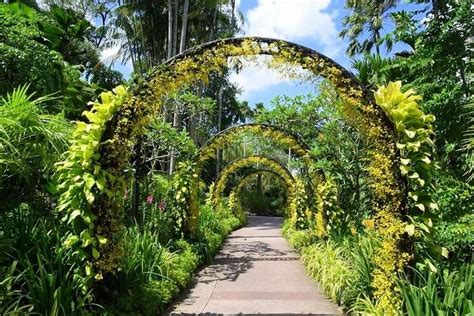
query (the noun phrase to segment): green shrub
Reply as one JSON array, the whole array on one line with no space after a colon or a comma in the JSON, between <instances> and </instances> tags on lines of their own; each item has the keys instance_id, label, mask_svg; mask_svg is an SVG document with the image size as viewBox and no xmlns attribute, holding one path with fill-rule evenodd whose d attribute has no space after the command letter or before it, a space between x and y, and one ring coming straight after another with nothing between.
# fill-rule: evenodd
<instances>
[{"instance_id":1,"label":"green shrub","mask_svg":"<svg viewBox=\"0 0 474 316\"><path fill-rule=\"evenodd\" d=\"M206 262L210 262L221 246L225 237L232 229L233 223L225 216L229 215L226 210L220 207L215 211L212 206L205 204L207 205L202 206L200 211L198 225L196 233L194 237L196 241L196 245L195 246L199 254L204 260ZM231 213L230 217L234 217Z\"/></svg>"},{"instance_id":2,"label":"green shrub","mask_svg":"<svg viewBox=\"0 0 474 316\"><path fill-rule=\"evenodd\" d=\"M474 209L474 187L455 178L445 173L439 172L437 178L437 189L434 193L434 198L439 206L439 211L440 221L436 223L435 242L447 248L449 252L450 260L450 264L456 266L465 262L469 262L472 258L472 246L474 243L474 216L472 212Z\"/></svg>"},{"instance_id":3,"label":"green shrub","mask_svg":"<svg viewBox=\"0 0 474 316\"><path fill-rule=\"evenodd\" d=\"M357 276L357 282L353 286L357 292L362 293L369 297L371 296L372 292L372 274L374 270L375 266L374 267L372 256L376 247L376 243L374 239L369 236L360 236L356 242L350 242L347 250L349 251L352 265L354 271Z\"/></svg>"},{"instance_id":4,"label":"green shrub","mask_svg":"<svg viewBox=\"0 0 474 316\"><path fill-rule=\"evenodd\" d=\"M44 95L56 92L62 90L63 86L63 78L62 74L63 66L63 58L59 53L48 48L41 40L43 37L38 26L43 17L34 10L23 5L17 3L15 4L0 4L0 59L2 62L0 64L0 95L4 95L20 85L30 84L31 91L37 91L40 95Z\"/></svg>"},{"instance_id":5,"label":"green shrub","mask_svg":"<svg viewBox=\"0 0 474 316\"><path fill-rule=\"evenodd\" d=\"M350 302L354 301L357 295L351 286L357 282L357 275L351 267L349 258L344 254L341 248L330 242L323 242L314 244L302 250L301 259L305 266L308 274L318 282L326 294L337 303L347 307Z\"/></svg>"},{"instance_id":6,"label":"green shrub","mask_svg":"<svg viewBox=\"0 0 474 316\"><path fill-rule=\"evenodd\" d=\"M55 163L67 147L70 130L70 126L64 118L58 115L50 115L46 114L43 107L47 101L52 100L50 96L36 98L33 94L27 92L29 86L23 86L15 89L0 100L0 210L11 210L21 202L26 201L30 203L45 204L45 184L52 172Z\"/></svg>"},{"instance_id":7,"label":"green shrub","mask_svg":"<svg viewBox=\"0 0 474 316\"><path fill-rule=\"evenodd\" d=\"M407 315L424 315L428 316L433 315L472 315L474 312L473 300L474 296L473 284L474 270L474 264L466 264L461 267L459 271L450 272L446 270L436 273L429 271L422 273L417 270L414 282L410 282L407 278L400 279L399 286L403 300L402 305L402 312Z\"/></svg>"},{"instance_id":8,"label":"green shrub","mask_svg":"<svg viewBox=\"0 0 474 316\"><path fill-rule=\"evenodd\" d=\"M162 246L159 242L158 236L145 228L141 230L136 226L127 229L123 238L123 245L126 255L122 263L120 272L116 274L115 279L109 280L107 286L114 288L102 293L100 300L112 314L126 314L153 315L160 314L176 296L190 281L199 262L198 256L194 251L190 244L183 240L177 241L169 247Z\"/></svg>"},{"instance_id":9,"label":"green shrub","mask_svg":"<svg viewBox=\"0 0 474 316\"><path fill-rule=\"evenodd\" d=\"M375 241L369 236L363 236L358 238L337 236L337 242L332 240L326 241L315 238L314 234L308 230L298 230L294 228L289 220L284 222L282 230L290 245L301 253L301 260L305 266L308 275L317 281L328 296L346 309L359 310L369 310L368 306L374 306L371 299L372 287L372 273L374 268L371 257L375 248Z\"/></svg>"},{"instance_id":10,"label":"green shrub","mask_svg":"<svg viewBox=\"0 0 474 316\"><path fill-rule=\"evenodd\" d=\"M289 234L288 239L289 244L295 249L295 250L300 251L311 244L313 240L312 235L309 231L305 230L294 230L293 233Z\"/></svg>"},{"instance_id":11,"label":"green shrub","mask_svg":"<svg viewBox=\"0 0 474 316\"><path fill-rule=\"evenodd\" d=\"M168 255L167 251L160 243L157 235L145 228L141 232L137 226L134 226L127 229L124 234L123 239L124 251L127 255L123 257L123 261L121 265L122 269L126 276L132 278L129 283L132 283L143 278L143 281L149 281L162 277L161 265L164 257Z\"/></svg>"},{"instance_id":12,"label":"green shrub","mask_svg":"<svg viewBox=\"0 0 474 316\"><path fill-rule=\"evenodd\" d=\"M0 267L0 297L2 301L0 305L0 314L14 315L23 314L64 315L81 315L87 311L92 311L92 292L85 292L85 280L75 276L75 270L80 268L75 254L72 249L66 250L61 248L62 227L51 218L33 210L27 204L23 204L18 209L2 214L0 221L0 245L5 245L3 252L9 255L1 260L4 265Z\"/></svg>"}]
</instances>

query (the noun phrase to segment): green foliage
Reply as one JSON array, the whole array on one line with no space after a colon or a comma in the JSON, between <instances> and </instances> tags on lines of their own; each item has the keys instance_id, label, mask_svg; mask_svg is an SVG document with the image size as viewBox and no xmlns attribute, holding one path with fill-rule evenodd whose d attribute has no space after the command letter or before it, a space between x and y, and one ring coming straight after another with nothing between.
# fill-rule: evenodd
<instances>
[{"instance_id":1,"label":"green foliage","mask_svg":"<svg viewBox=\"0 0 474 316\"><path fill-rule=\"evenodd\" d=\"M123 257L121 267L112 281L107 282L108 287L113 286L113 288L107 288L99 299L106 309L114 314L124 314L154 315L163 313L165 309L172 301L189 283L197 266L203 262L209 262L219 249L226 235L239 226L240 222L233 216L230 210L225 207L221 207L215 210L208 206L203 206L200 215L198 228L192 243L182 240L171 240L166 246L162 244L158 235L152 230L146 226L140 230L136 225L127 229L123 236L122 246L128 255Z\"/></svg>"},{"instance_id":2,"label":"green foliage","mask_svg":"<svg viewBox=\"0 0 474 316\"><path fill-rule=\"evenodd\" d=\"M179 161L185 161L192 157L196 154L196 147L185 130L179 131L169 123L164 121L160 118L152 121L147 128L147 130L143 143L142 155L147 157L151 157L151 164L149 168L151 170L155 170L155 164L160 161L154 158L172 152Z\"/></svg>"},{"instance_id":3,"label":"green foliage","mask_svg":"<svg viewBox=\"0 0 474 316\"><path fill-rule=\"evenodd\" d=\"M172 210L175 221L174 225L177 233L182 233L184 228L185 229L193 228L195 219L194 216L189 209L189 202L191 198L191 194L193 187L194 181L198 176L195 170L195 163L188 161L179 162L176 170L171 181L171 189L169 193L169 200L172 206Z\"/></svg>"},{"instance_id":4,"label":"green foliage","mask_svg":"<svg viewBox=\"0 0 474 316\"><path fill-rule=\"evenodd\" d=\"M468 119L468 127L464 134L464 138L462 141L462 145L461 149L466 162L463 167L465 171L465 175L468 181L474 181L474 97L471 96L470 101L465 107L469 112L467 113Z\"/></svg>"},{"instance_id":5,"label":"green foliage","mask_svg":"<svg viewBox=\"0 0 474 316\"><path fill-rule=\"evenodd\" d=\"M0 221L0 244L7 242L7 257L3 258L0 267L1 276L0 285L0 297L3 301L0 305L0 313L7 315L30 314L66 315L81 315L86 311L91 310L92 294L87 290L85 280L73 273L79 264L72 249L65 249L61 247L62 227L57 224L54 219L34 210L26 204L22 204L19 208L1 214Z\"/></svg>"},{"instance_id":6,"label":"green foliage","mask_svg":"<svg viewBox=\"0 0 474 316\"><path fill-rule=\"evenodd\" d=\"M99 64L92 69L92 73L91 84L95 84L105 91L109 91L116 87L116 86L124 84L124 79L122 73L119 72L108 67L103 64Z\"/></svg>"},{"instance_id":7,"label":"green foliage","mask_svg":"<svg viewBox=\"0 0 474 316\"><path fill-rule=\"evenodd\" d=\"M34 10L18 2L11 4L0 4L0 59L2 62L0 65L0 95L4 95L18 86L23 85L30 84L31 91L36 91L40 95L45 95L62 90L64 85L62 73L63 67L63 60L60 54L49 49L45 43L40 41L43 34L39 29L38 24L44 18Z\"/></svg>"},{"instance_id":8,"label":"green foliage","mask_svg":"<svg viewBox=\"0 0 474 316\"><path fill-rule=\"evenodd\" d=\"M61 115L45 115L44 105L53 98L49 96L35 98L34 94L27 94L28 86L24 86L15 89L0 100L0 192L2 197L0 201L0 209L9 209L26 200L40 199L35 190L41 187L45 187L48 179L60 154L64 151L68 144L68 139L70 132L70 126Z\"/></svg>"},{"instance_id":9,"label":"green foliage","mask_svg":"<svg viewBox=\"0 0 474 316\"><path fill-rule=\"evenodd\" d=\"M308 197L306 193L303 181L297 177L289 196L290 200L288 214L293 226L298 229L304 229L308 227L308 219L306 215L306 211L308 210Z\"/></svg>"},{"instance_id":10,"label":"green foliage","mask_svg":"<svg viewBox=\"0 0 474 316\"><path fill-rule=\"evenodd\" d=\"M313 237L309 231L303 230L291 230L293 228L290 228L286 233L287 238L289 243L291 247L298 251L304 250L302 249L311 245L313 241Z\"/></svg>"},{"instance_id":11,"label":"green foliage","mask_svg":"<svg viewBox=\"0 0 474 316\"><path fill-rule=\"evenodd\" d=\"M52 49L61 53L65 61L72 65L81 65L82 67L93 68L99 61L98 53L87 38L90 36L91 26L90 22L85 19L85 17L81 16L73 10L57 5L52 5L46 13L46 17L39 21L39 27L48 46Z\"/></svg>"},{"instance_id":12,"label":"green foliage","mask_svg":"<svg viewBox=\"0 0 474 316\"><path fill-rule=\"evenodd\" d=\"M436 173L436 189L433 194L433 198L439 205L439 213L440 220L437 225L434 237L437 244L442 245L448 249L450 258L449 264L459 265L464 262L468 262L472 256L472 246L474 242L474 218L472 211L474 208L474 187L457 179L453 176L444 172L440 171Z\"/></svg>"},{"instance_id":13,"label":"green foliage","mask_svg":"<svg viewBox=\"0 0 474 316\"><path fill-rule=\"evenodd\" d=\"M433 173L438 167L433 160L435 146L432 139L433 131L432 123L435 119L433 115L423 113L416 101L422 98L414 94L413 90L401 92L401 82L398 81L379 88L375 95L376 102L387 114L392 121L398 135L397 147L400 151L400 167L401 173L408 180L408 194L412 208L412 223L406 227L406 232L412 237L415 233L415 227L424 238L431 251L446 257L447 253L446 249L432 243L434 212L439 209L438 205L434 202L430 193Z\"/></svg>"},{"instance_id":14,"label":"green foliage","mask_svg":"<svg viewBox=\"0 0 474 316\"><path fill-rule=\"evenodd\" d=\"M357 275L352 271L349 259L340 248L331 242L313 244L303 249L301 253L301 259L305 266L308 274L317 281L328 296L339 304L343 305L347 305L349 301L354 298L355 293L347 293L353 289L348 285L355 283L357 279Z\"/></svg>"},{"instance_id":15,"label":"green foliage","mask_svg":"<svg viewBox=\"0 0 474 316\"><path fill-rule=\"evenodd\" d=\"M398 134L398 140L397 147L400 151L401 155L401 163L400 168L402 175L406 176L409 182L410 190L409 196L412 200L415 207L423 212L435 209L437 209L437 205L433 203L428 193L427 187L429 188L433 172L436 166L433 160L434 144L432 140L433 129L431 123L435 119L433 115L425 115L416 102L422 98L415 95L413 89L403 93L401 90L401 82L396 82L380 88L375 95L377 104L382 107L392 121Z\"/></svg>"},{"instance_id":16,"label":"green foliage","mask_svg":"<svg viewBox=\"0 0 474 316\"><path fill-rule=\"evenodd\" d=\"M191 246L185 240L180 240L166 247L161 244L157 235L147 228L140 231L136 225L126 230L122 242L124 249L128 255L124 257L119 271L115 276L113 282L109 282L107 286L116 286L111 291L108 287L99 299L107 310L115 314L155 315L161 314L176 295L187 286L199 262L199 258Z\"/></svg>"},{"instance_id":17,"label":"green foliage","mask_svg":"<svg viewBox=\"0 0 474 316\"><path fill-rule=\"evenodd\" d=\"M350 42L346 52L351 57L357 54L364 53L370 53L375 46L376 53L380 55L380 48L384 41L383 35L384 21L390 14L391 9L395 6L396 1L384 0L372 1L360 0L358 1L346 1L345 7L351 11L350 15L344 17L343 22L344 29L339 33L342 38L348 38ZM389 50L391 47L390 43L386 43Z\"/></svg>"},{"instance_id":18,"label":"green foliage","mask_svg":"<svg viewBox=\"0 0 474 316\"><path fill-rule=\"evenodd\" d=\"M288 188L283 179L271 172L261 171L260 172L252 173L240 178L238 185L234 187L233 193L238 189L237 196L235 196L236 202L243 211L257 215L262 215L285 216L287 212L288 203Z\"/></svg>"},{"instance_id":19,"label":"green foliage","mask_svg":"<svg viewBox=\"0 0 474 316\"><path fill-rule=\"evenodd\" d=\"M206 204L201 207L197 229L193 239L196 241L196 247L198 252L205 262L210 262L221 246L225 238L229 233L242 225L241 220L239 220L225 204L221 203L217 208L213 208L210 204Z\"/></svg>"},{"instance_id":20,"label":"green foliage","mask_svg":"<svg viewBox=\"0 0 474 316\"><path fill-rule=\"evenodd\" d=\"M61 95L60 102L60 108L64 113L65 117L71 120L79 120L89 101L94 99L96 95L92 87L81 78L81 73L77 67L64 64L63 75L65 86L59 95Z\"/></svg>"},{"instance_id":21,"label":"green foliage","mask_svg":"<svg viewBox=\"0 0 474 316\"><path fill-rule=\"evenodd\" d=\"M403 300L402 312L407 315L454 315L471 315L474 311L473 299L474 295L473 279L474 275L474 265L471 263L461 267L459 271L450 272L446 270L436 273L429 271L424 272L414 271L417 273L414 284L405 278L403 278L399 281L399 285Z\"/></svg>"},{"instance_id":22,"label":"green foliage","mask_svg":"<svg viewBox=\"0 0 474 316\"><path fill-rule=\"evenodd\" d=\"M359 236L356 241L348 243L347 250L350 254L354 271L358 276L357 281L353 286L359 294L362 293L367 296L371 296L373 289L372 287L373 283L372 275L375 268L372 258L376 247L376 241L374 237L369 235L370 236Z\"/></svg>"},{"instance_id":23,"label":"green foliage","mask_svg":"<svg viewBox=\"0 0 474 316\"><path fill-rule=\"evenodd\" d=\"M391 60L376 54L367 54L361 59L352 61L352 66L357 70L357 74L358 78L364 85L375 88L377 85L386 84L390 81L393 81L394 76L391 72L389 67L391 64Z\"/></svg>"},{"instance_id":24,"label":"green foliage","mask_svg":"<svg viewBox=\"0 0 474 316\"><path fill-rule=\"evenodd\" d=\"M129 280L124 282L128 286L139 280L144 282L154 280L161 277L162 267L161 268L162 261L171 260L166 256L171 256L167 249L160 244L159 235L155 234L150 230L145 227L141 232L137 226L132 226L125 231L122 241L124 246L124 250L128 255L124 256L121 268L123 272Z\"/></svg>"},{"instance_id":25,"label":"green foliage","mask_svg":"<svg viewBox=\"0 0 474 316\"><path fill-rule=\"evenodd\" d=\"M434 126L438 148L442 149L449 144L459 149L465 132L470 125L467 105L472 92L469 76L473 72L472 53L470 38L473 32L472 15L472 8L469 1L446 0L437 4L432 11L429 6L420 12L400 12L396 18L395 40L409 43L413 50L394 59L390 68L396 75L398 80L402 80L411 88L415 89L424 99L423 108L424 112L434 114L437 119ZM449 152L445 165L462 177L461 167L469 163L456 150ZM419 17L421 12L428 18Z\"/></svg>"},{"instance_id":26,"label":"green foliage","mask_svg":"<svg viewBox=\"0 0 474 316\"><path fill-rule=\"evenodd\" d=\"M71 229L64 237L64 248L76 247L80 258L85 261L84 271L79 273L91 277L95 274L92 270L91 260L97 260L100 255L100 247L110 242L106 237L95 234L94 225L97 215L92 212L91 207L99 192L111 197L119 193L109 191L110 183L116 180L114 177L101 168L99 161L100 157L99 150L106 124L121 105L129 96L125 88L119 85L113 92L101 93L101 102L93 102L91 111L83 112L90 122L76 122L76 128L73 134L70 148L65 154L63 161L59 163L57 169L60 195L57 208L58 212L64 213L63 220Z\"/></svg>"},{"instance_id":27,"label":"green foliage","mask_svg":"<svg viewBox=\"0 0 474 316\"><path fill-rule=\"evenodd\" d=\"M269 124L280 127L287 131L299 136L301 140L309 144L318 136L319 132L314 125L328 118L327 104L326 98L330 92L328 84L326 83L319 86L321 94L317 96L310 95L293 97L283 96L277 96L271 100L271 107L267 109L263 107L257 107L254 117L255 123L262 123Z\"/></svg>"}]
</instances>

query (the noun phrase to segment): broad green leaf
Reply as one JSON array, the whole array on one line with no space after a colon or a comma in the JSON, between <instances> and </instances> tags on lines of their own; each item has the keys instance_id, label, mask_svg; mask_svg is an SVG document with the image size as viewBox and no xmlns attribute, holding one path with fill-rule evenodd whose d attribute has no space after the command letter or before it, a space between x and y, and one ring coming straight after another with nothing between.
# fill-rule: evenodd
<instances>
[{"instance_id":1,"label":"broad green leaf","mask_svg":"<svg viewBox=\"0 0 474 316\"><path fill-rule=\"evenodd\" d=\"M407 232L409 236L413 236L415 232L415 225L411 224L407 225L405 228L405 232Z\"/></svg>"},{"instance_id":2,"label":"broad green leaf","mask_svg":"<svg viewBox=\"0 0 474 316\"><path fill-rule=\"evenodd\" d=\"M79 241L79 237L75 235L70 235L63 243L64 247L67 248L71 247Z\"/></svg>"},{"instance_id":3,"label":"broad green leaf","mask_svg":"<svg viewBox=\"0 0 474 316\"><path fill-rule=\"evenodd\" d=\"M412 161L409 159L401 158L400 160L403 165L407 165Z\"/></svg>"},{"instance_id":4,"label":"broad green leaf","mask_svg":"<svg viewBox=\"0 0 474 316\"><path fill-rule=\"evenodd\" d=\"M101 243L102 245L107 243L107 238L101 236L97 236L97 239L100 245Z\"/></svg>"},{"instance_id":5,"label":"broad green leaf","mask_svg":"<svg viewBox=\"0 0 474 316\"><path fill-rule=\"evenodd\" d=\"M94 247L92 247L92 255L95 260L97 260L99 258L100 254L98 250Z\"/></svg>"}]
</instances>

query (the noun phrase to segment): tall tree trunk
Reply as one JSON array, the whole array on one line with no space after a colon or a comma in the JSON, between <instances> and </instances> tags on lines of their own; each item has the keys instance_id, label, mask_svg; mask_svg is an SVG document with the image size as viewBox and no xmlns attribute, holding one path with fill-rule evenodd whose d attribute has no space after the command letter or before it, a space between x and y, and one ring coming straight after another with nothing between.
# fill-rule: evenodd
<instances>
[{"instance_id":1,"label":"tall tree trunk","mask_svg":"<svg viewBox=\"0 0 474 316\"><path fill-rule=\"evenodd\" d=\"M179 51L180 53L184 51L186 47L187 32L188 16L189 4L189 0L185 0L184 5L182 21L181 33Z\"/></svg>"},{"instance_id":2,"label":"tall tree trunk","mask_svg":"<svg viewBox=\"0 0 474 316\"><path fill-rule=\"evenodd\" d=\"M172 52L173 32L173 11L172 0L168 0L168 28L167 47L167 57L169 60L172 56Z\"/></svg>"},{"instance_id":3,"label":"tall tree trunk","mask_svg":"<svg viewBox=\"0 0 474 316\"><path fill-rule=\"evenodd\" d=\"M257 192L259 197L261 197L263 194L263 189L262 178L262 174L258 173L260 174L257 174Z\"/></svg>"},{"instance_id":4,"label":"tall tree trunk","mask_svg":"<svg viewBox=\"0 0 474 316\"><path fill-rule=\"evenodd\" d=\"M209 41L211 41L215 39L215 35L217 26L217 17L219 9L219 7L217 3L213 14L213 19L211 24L209 37Z\"/></svg>"},{"instance_id":5,"label":"tall tree trunk","mask_svg":"<svg viewBox=\"0 0 474 316\"><path fill-rule=\"evenodd\" d=\"M173 20L173 28L172 51L172 56L175 56L177 53L177 41L178 17L178 0L174 0Z\"/></svg>"},{"instance_id":6,"label":"tall tree trunk","mask_svg":"<svg viewBox=\"0 0 474 316\"><path fill-rule=\"evenodd\" d=\"M171 55L168 57L171 58L177 54L177 29L178 21L177 17L178 11L178 0L173 0L173 4L171 6L171 0L169 0L168 4L171 9L171 26L169 23L168 27L171 28L171 35L169 38L171 45ZM180 124L179 111L179 104L175 103L173 115L173 121L172 126L178 130ZM169 172L170 176L174 171L176 163L176 157L173 151L170 156ZM170 51L168 49L168 54Z\"/></svg>"}]
</instances>

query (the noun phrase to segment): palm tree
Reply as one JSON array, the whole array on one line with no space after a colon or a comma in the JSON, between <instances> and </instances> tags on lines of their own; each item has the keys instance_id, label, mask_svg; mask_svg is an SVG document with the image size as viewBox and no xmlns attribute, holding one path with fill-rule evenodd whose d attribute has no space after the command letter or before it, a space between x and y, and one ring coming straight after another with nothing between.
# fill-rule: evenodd
<instances>
[{"instance_id":1,"label":"palm tree","mask_svg":"<svg viewBox=\"0 0 474 316\"><path fill-rule=\"evenodd\" d=\"M393 79L389 69L390 63L390 59L383 58L379 55L373 55L366 55L361 59L352 61L352 66L357 72L357 77L363 84L367 86L371 86L375 88L378 85L385 84Z\"/></svg>"},{"instance_id":2,"label":"palm tree","mask_svg":"<svg viewBox=\"0 0 474 316\"><path fill-rule=\"evenodd\" d=\"M340 32L340 36L344 38L349 38L350 41L349 46L346 51L349 56L353 56L362 53L370 53L375 46L376 55L380 55L380 47L382 44L382 31L384 21L387 17L389 10L396 6L398 0L346 0L346 8L352 11L350 15L345 17L343 21L344 29ZM369 34L365 38L366 32Z\"/></svg>"}]
</instances>

